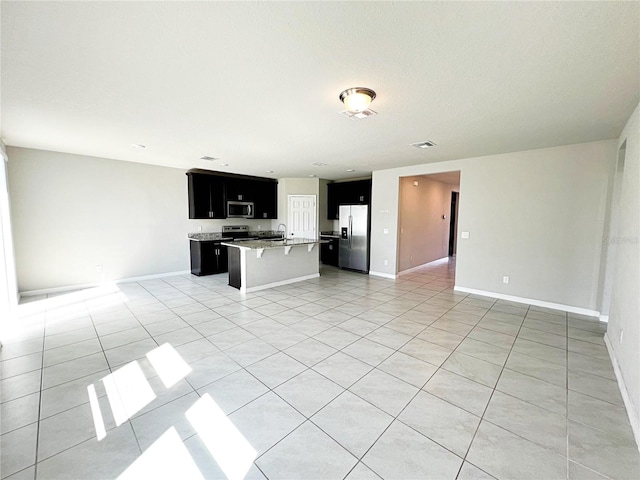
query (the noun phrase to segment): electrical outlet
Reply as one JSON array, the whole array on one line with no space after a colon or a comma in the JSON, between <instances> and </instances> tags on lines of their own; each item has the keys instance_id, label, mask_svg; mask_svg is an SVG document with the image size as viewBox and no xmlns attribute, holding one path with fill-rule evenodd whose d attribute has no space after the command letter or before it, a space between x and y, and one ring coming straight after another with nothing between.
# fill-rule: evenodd
<instances>
[{"instance_id":1,"label":"electrical outlet","mask_svg":"<svg viewBox=\"0 0 640 480\"><path fill-rule=\"evenodd\" d=\"M508 276L503 276L503 279L502 280L504 284L509 284L510 280L510 277Z\"/></svg>"},{"instance_id":2,"label":"electrical outlet","mask_svg":"<svg viewBox=\"0 0 640 480\"><path fill-rule=\"evenodd\" d=\"M98 273L102 273L103 271L103 266L101 265L96 265L96 272Z\"/></svg>"},{"instance_id":3,"label":"electrical outlet","mask_svg":"<svg viewBox=\"0 0 640 480\"><path fill-rule=\"evenodd\" d=\"M262 230L262 226L260 225L258 225L257 229L258 227L258 231Z\"/></svg>"},{"instance_id":4,"label":"electrical outlet","mask_svg":"<svg viewBox=\"0 0 640 480\"><path fill-rule=\"evenodd\" d=\"M620 332L619 339L619 343L622 344L623 342L623 338L624 330L621 330Z\"/></svg>"},{"instance_id":5,"label":"electrical outlet","mask_svg":"<svg viewBox=\"0 0 640 480\"><path fill-rule=\"evenodd\" d=\"M470 237L470 233L468 232L463 231L462 233L461 231L461 238L464 239L469 239Z\"/></svg>"},{"instance_id":6,"label":"electrical outlet","mask_svg":"<svg viewBox=\"0 0 640 480\"><path fill-rule=\"evenodd\" d=\"M384 261L384 265L387 266L388 265L388 261L386 258Z\"/></svg>"},{"instance_id":7,"label":"electrical outlet","mask_svg":"<svg viewBox=\"0 0 640 480\"><path fill-rule=\"evenodd\" d=\"M387 228L383 229L383 234L387 234L389 233L389 229L385 229Z\"/></svg>"},{"instance_id":8,"label":"electrical outlet","mask_svg":"<svg viewBox=\"0 0 640 480\"><path fill-rule=\"evenodd\" d=\"M198 231L201 232L202 230L202 226L200 225L198 225Z\"/></svg>"}]
</instances>

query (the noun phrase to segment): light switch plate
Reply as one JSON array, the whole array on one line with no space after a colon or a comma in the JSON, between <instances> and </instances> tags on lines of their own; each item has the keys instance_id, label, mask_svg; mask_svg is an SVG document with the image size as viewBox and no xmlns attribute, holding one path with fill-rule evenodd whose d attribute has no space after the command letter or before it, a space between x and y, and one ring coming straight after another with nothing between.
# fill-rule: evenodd
<instances>
[{"instance_id":1,"label":"light switch plate","mask_svg":"<svg viewBox=\"0 0 640 480\"><path fill-rule=\"evenodd\" d=\"M470 237L470 236L469 232L463 232L465 231L461 232L461 238L465 239L469 239Z\"/></svg>"},{"instance_id":2,"label":"light switch plate","mask_svg":"<svg viewBox=\"0 0 640 480\"><path fill-rule=\"evenodd\" d=\"M387 228L383 229L383 234L387 234L389 233L389 229L385 229Z\"/></svg>"}]
</instances>

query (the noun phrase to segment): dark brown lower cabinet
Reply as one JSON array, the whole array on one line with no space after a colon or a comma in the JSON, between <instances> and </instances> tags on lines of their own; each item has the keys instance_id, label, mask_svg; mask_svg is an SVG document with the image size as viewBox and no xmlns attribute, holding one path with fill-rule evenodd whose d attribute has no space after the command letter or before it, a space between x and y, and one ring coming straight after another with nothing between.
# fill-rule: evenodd
<instances>
[{"instance_id":1,"label":"dark brown lower cabinet","mask_svg":"<svg viewBox=\"0 0 640 480\"><path fill-rule=\"evenodd\" d=\"M228 257L229 285L238 289L242 288L241 287L241 253L239 248L230 247L228 253Z\"/></svg>"},{"instance_id":2,"label":"dark brown lower cabinet","mask_svg":"<svg viewBox=\"0 0 640 480\"><path fill-rule=\"evenodd\" d=\"M208 275L213 274L228 272L227 250L226 246L221 245L219 241L198 241L190 240L191 273L198 276Z\"/></svg>"},{"instance_id":3,"label":"dark brown lower cabinet","mask_svg":"<svg viewBox=\"0 0 640 480\"><path fill-rule=\"evenodd\" d=\"M321 253L320 251L321 262L326 265L339 266L339 240L334 238L323 238L321 235L321 240L328 240L330 243L322 243L321 246Z\"/></svg>"}]
</instances>

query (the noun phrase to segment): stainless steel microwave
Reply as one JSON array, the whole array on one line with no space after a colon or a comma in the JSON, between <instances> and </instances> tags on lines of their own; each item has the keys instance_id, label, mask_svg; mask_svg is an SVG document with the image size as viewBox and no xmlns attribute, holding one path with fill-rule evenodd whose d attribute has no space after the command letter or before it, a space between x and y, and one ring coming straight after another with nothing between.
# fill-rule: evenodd
<instances>
[{"instance_id":1,"label":"stainless steel microwave","mask_svg":"<svg viewBox=\"0 0 640 480\"><path fill-rule=\"evenodd\" d=\"M232 201L227 201L227 218L254 218L254 202Z\"/></svg>"}]
</instances>

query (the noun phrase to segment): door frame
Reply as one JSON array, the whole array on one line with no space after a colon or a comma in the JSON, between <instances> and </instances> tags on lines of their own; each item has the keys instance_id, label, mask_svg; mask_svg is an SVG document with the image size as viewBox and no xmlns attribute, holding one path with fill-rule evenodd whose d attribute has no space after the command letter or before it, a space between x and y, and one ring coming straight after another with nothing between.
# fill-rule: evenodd
<instances>
[{"instance_id":1,"label":"door frame","mask_svg":"<svg viewBox=\"0 0 640 480\"><path fill-rule=\"evenodd\" d=\"M318 233L318 204L316 195L299 194L287 195L287 230L288 238L297 238L295 237L291 237L293 220L292 212L293 210L292 206L292 202L293 198L305 198L312 199L314 204L313 215L314 215L313 222L315 235L314 236L315 240L319 238Z\"/></svg>"},{"instance_id":2,"label":"door frame","mask_svg":"<svg viewBox=\"0 0 640 480\"><path fill-rule=\"evenodd\" d=\"M448 253L449 257L456 256L457 250L457 232L458 214L459 192L455 191L451 191L451 196L450 221L449 232Z\"/></svg>"},{"instance_id":3,"label":"door frame","mask_svg":"<svg viewBox=\"0 0 640 480\"><path fill-rule=\"evenodd\" d=\"M18 293L13 245L9 203L8 166L8 157L3 147L0 150L0 317L4 323L10 321L16 310L18 303ZM0 334L4 329L5 323L0 326ZM2 345L1 338L0 339L0 346Z\"/></svg>"}]
</instances>

